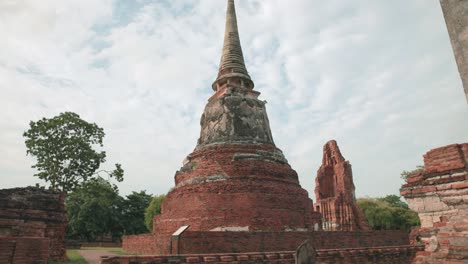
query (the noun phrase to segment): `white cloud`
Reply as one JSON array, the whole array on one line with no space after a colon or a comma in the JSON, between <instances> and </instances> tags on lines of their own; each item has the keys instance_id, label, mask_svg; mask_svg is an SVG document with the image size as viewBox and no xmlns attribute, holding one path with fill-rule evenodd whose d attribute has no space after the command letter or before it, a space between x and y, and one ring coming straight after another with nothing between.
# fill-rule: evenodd
<instances>
[{"instance_id":1,"label":"white cloud","mask_svg":"<svg viewBox=\"0 0 468 264\"><path fill-rule=\"evenodd\" d=\"M467 107L438 1L377 1L245 0L237 1L239 25L247 64L262 99L267 100L275 140L299 174L302 185L313 195L315 173L321 163L322 147L328 139L337 139L344 155L352 163L358 196L397 193L400 185L399 173L422 163L422 154L432 148L452 143L468 141ZM22 186L39 182L33 177L21 134L28 128L28 121L71 110L103 127L107 133L105 141L109 164L120 162L126 171L126 179L120 186L122 192L145 189L153 193L164 193L174 184L173 176L184 158L194 148L199 131L199 119L205 103L211 93L211 82L215 79L223 38L225 2L216 0L136 1L131 4L125 1L0 1L0 31L5 41L0 42L0 103L6 109L0 112L0 178L4 187Z\"/></svg>"}]
</instances>

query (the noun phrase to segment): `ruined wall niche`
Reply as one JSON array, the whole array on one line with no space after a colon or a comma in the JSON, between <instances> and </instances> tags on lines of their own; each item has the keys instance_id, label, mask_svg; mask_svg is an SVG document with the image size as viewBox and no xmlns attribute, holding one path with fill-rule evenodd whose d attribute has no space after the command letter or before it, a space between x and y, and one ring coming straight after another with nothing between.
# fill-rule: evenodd
<instances>
[{"instance_id":1,"label":"ruined wall niche","mask_svg":"<svg viewBox=\"0 0 468 264\"><path fill-rule=\"evenodd\" d=\"M44 255L53 260L62 260L66 259L65 243L65 235L67 222L67 218L64 203L65 194L40 188L30 187L24 188L4 189L0 190L0 238L3 244L12 246L0 247L0 255L13 260L23 258L27 252L38 251L34 254Z\"/></svg>"},{"instance_id":2,"label":"ruined wall niche","mask_svg":"<svg viewBox=\"0 0 468 264\"><path fill-rule=\"evenodd\" d=\"M403 185L400 191L401 195L405 197L411 209L417 212L421 221L421 227L419 231L419 235L425 244L425 251L418 253L414 263L437 264L442 263L468 263L468 143L463 144L455 144L431 150L424 155L424 171L417 172L409 176L407 183Z\"/></svg>"}]
</instances>

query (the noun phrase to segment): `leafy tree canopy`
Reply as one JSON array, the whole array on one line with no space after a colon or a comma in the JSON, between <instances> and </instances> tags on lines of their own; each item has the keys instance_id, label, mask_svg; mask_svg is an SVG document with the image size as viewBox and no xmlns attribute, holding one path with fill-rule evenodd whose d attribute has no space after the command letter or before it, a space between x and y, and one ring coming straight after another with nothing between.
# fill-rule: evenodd
<instances>
[{"instance_id":1,"label":"leafy tree canopy","mask_svg":"<svg viewBox=\"0 0 468 264\"><path fill-rule=\"evenodd\" d=\"M139 192L133 192L129 195L127 195L122 205L122 218L121 220L123 228L123 233L127 235L139 234L143 233L147 233L147 229L145 225L145 211L150 204L152 200L152 195L145 192L147 191L141 191Z\"/></svg>"},{"instance_id":2,"label":"leafy tree canopy","mask_svg":"<svg viewBox=\"0 0 468 264\"><path fill-rule=\"evenodd\" d=\"M101 163L105 163L106 152L96 150L96 148L103 147L104 130L94 123L89 123L81 119L78 114L70 112L66 112L50 119L44 118L36 122L30 121L30 129L26 131L23 135L27 149L27 154L35 157L37 161L32 167L38 170L36 176L50 183L50 188L67 192L74 190L81 184L96 175ZM111 172L105 171L110 177L114 177L117 181L122 181L124 172L120 164L116 164L116 169Z\"/></svg>"},{"instance_id":3,"label":"leafy tree canopy","mask_svg":"<svg viewBox=\"0 0 468 264\"><path fill-rule=\"evenodd\" d=\"M403 201L401 200L400 196L396 195L388 195L386 196L381 198L377 198L377 200L381 201L386 203L392 207L402 208L409 209L408 205Z\"/></svg>"},{"instance_id":4,"label":"leafy tree canopy","mask_svg":"<svg viewBox=\"0 0 468 264\"><path fill-rule=\"evenodd\" d=\"M365 216L371 228L375 230L410 230L412 227L420 225L419 218L416 212L413 211L408 208L407 204L402 201L399 196L393 195L388 195L388 196L376 199L372 198L361 198L357 199L357 204L360 208Z\"/></svg>"},{"instance_id":5,"label":"leafy tree canopy","mask_svg":"<svg viewBox=\"0 0 468 264\"><path fill-rule=\"evenodd\" d=\"M167 195L158 195L153 197L149 205L146 209L144 217L145 221L146 228L150 231L154 230L153 229L153 220L154 216L161 213L161 205L164 200L166 196Z\"/></svg>"},{"instance_id":6,"label":"leafy tree canopy","mask_svg":"<svg viewBox=\"0 0 468 264\"><path fill-rule=\"evenodd\" d=\"M122 235L126 235L147 233L145 222L145 211L152 199L152 195L145 192L147 191L133 192L125 197L120 196L117 186L100 177L96 177L91 179L72 192L68 194L66 204L68 213L69 223L67 234L68 238L90 241L95 241L102 237L111 235L114 240L119 240Z\"/></svg>"},{"instance_id":7,"label":"leafy tree canopy","mask_svg":"<svg viewBox=\"0 0 468 264\"><path fill-rule=\"evenodd\" d=\"M68 236L77 239L91 241L95 241L97 237L110 234L114 237L118 237L122 234L121 217L121 212L122 199L119 195L117 186L113 185L108 181L100 177L96 177L91 179L78 188L67 196L66 203L69 221L68 226Z\"/></svg>"}]
</instances>

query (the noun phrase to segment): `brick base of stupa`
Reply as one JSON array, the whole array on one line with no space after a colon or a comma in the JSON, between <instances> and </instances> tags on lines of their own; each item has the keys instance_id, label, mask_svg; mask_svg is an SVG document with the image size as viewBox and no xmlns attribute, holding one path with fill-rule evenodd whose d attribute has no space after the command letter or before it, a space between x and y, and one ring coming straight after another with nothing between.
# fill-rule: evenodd
<instances>
[{"instance_id":1,"label":"brick base of stupa","mask_svg":"<svg viewBox=\"0 0 468 264\"><path fill-rule=\"evenodd\" d=\"M308 237L307 233L321 228L321 215L313 211L313 203L306 190L299 185L297 173L291 168L281 151L271 144L250 144L214 144L197 149L188 156L183 166L175 175L176 187L167 194L162 206L162 213L154 218L153 236L132 237L133 245L152 243L150 251L154 254L166 254L173 253L175 245L172 241L171 235L183 226L190 226L185 232L199 232L191 238L192 243L203 249L203 244L217 244L217 238L221 244L226 240L223 234L248 234L254 234L255 240L259 238L256 234L269 231L271 235L268 239L253 243L247 241L230 248L227 252L258 250L293 250ZM294 233L299 233L289 247L285 241L292 240L287 237ZM283 243L282 248L276 245ZM205 252L214 250L207 248Z\"/></svg>"},{"instance_id":2,"label":"brick base of stupa","mask_svg":"<svg viewBox=\"0 0 468 264\"><path fill-rule=\"evenodd\" d=\"M162 206L162 214L156 217L154 223L154 233L173 233L181 226L189 225L191 231L311 231L319 228L320 215L313 212L313 204L306 191L298 183L297 175L284 158L280 150L269 144L235 144L231 145L216 145L198 150L190 155L181 169L175 176L176 186L167 196Z\"/></svg>"}]
</instances>

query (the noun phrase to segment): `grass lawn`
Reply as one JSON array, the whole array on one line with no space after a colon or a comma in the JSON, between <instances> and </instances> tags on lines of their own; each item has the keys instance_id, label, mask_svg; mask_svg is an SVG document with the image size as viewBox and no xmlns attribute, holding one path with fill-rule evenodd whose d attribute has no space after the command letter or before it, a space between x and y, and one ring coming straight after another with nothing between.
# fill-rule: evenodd
<instances>
[{"instance_id":1,"label":"grass lawn","mask_svg":"<svg viewBox=\"0 0 468 264\"><path fill-rule=\"evenodd\" d=\"M79 254L78 250L74 249L70 250L67 250L67 256L69 259L69 260L65 262L61 262L49 261L49 264L87 264L87 263L83 257Z\"/></svg>"},{"instance_id":2,"label":"grass lawn","mask_svg":"<svg viewBox=\"0 0 468 264\"><path fill-rule=\"evenodd\" d=\"M108 247L82 247L81 250L104 250L117 255L130 255L132 254L128 254L122 251L122 248Z\"/></svg>"}]
</instances>

